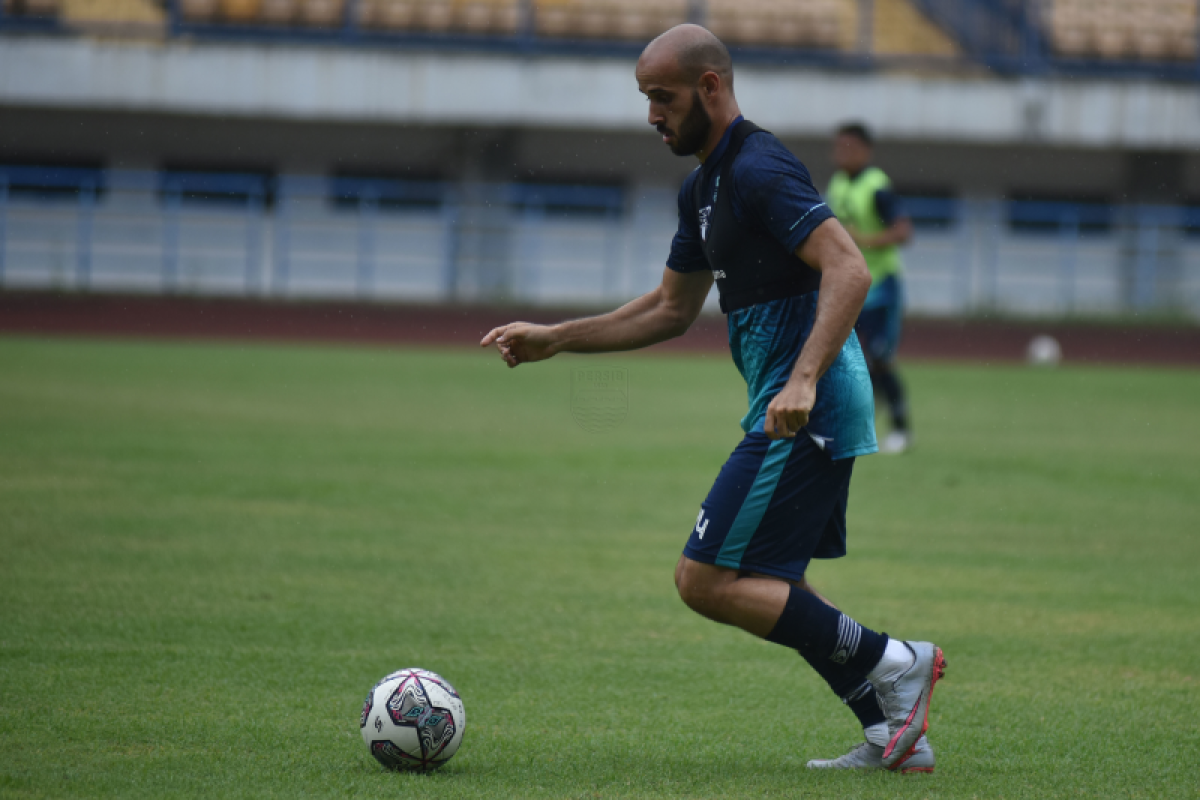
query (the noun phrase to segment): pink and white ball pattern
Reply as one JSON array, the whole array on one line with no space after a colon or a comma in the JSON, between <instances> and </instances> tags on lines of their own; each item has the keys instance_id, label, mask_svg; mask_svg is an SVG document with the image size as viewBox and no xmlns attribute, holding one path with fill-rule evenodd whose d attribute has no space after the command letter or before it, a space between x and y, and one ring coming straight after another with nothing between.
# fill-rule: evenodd
<instances>
[{"instance_id":1,"label":"pink and white ball pattern","mask_svg":"<svg viewBox=\"0 0 1200 800\"><path fill-rule=\"evenodd\" d=\"M393 672L377 683L367 695L360 717L360 726L364 740L373 756L386 768L400 770L431 771L443 765L454 755L461 743L466 721L465 711L461 698L451 685L439 675L425 670L410 668Z\"/></svg>"}]
</instances>

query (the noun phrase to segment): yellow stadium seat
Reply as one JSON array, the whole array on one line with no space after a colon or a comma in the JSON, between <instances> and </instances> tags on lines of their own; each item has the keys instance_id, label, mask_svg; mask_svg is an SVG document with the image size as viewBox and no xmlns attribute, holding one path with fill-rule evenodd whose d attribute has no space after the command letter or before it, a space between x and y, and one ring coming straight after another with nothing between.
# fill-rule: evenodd
<instances>
[{"instance_id":1,"label":"yellow stadium seat","mask_svg":"<svg viewBox=\"0 0 1200 800\"><path fill-rule=\"evenodd\" d=\"M210 20L216 16L218 9L218 0L180 0L180 12L185 20L194 21L206 21Z\"/></svg>"},{"instance_id":2,"label":"yellow stadium seat","mask_svg":"<svg viewBox=\"0 0 1200 800\"><path fill-rule=\"evenodd\" d=\"M295 0L221 0L223 15L227 20L241 22L248 21L248 18L242 16L242 12L231 10L237 8L256 9L257 20L271 25L287 25L293 22L297 13L297 4Z\"/></svg>"},{"instance_id":3,"label":"yellow stadium seat","mask_svg":"<svg viewBox=\"0 0 1200 800\"><path fill-rule=\"evenodd\" d=\"M360 23L368 28L401 29L410 29L415 26L417 11L419 4L418 0L363 0L359 8Z\"/></svg>"},{"instance_id":4,"label":"yellow stadium seat","mask_svg":"<svg viewBox=\"0 0 1200 800\"><path fill-rule=\"evenodd\" d=\"M226 21L238 23L247 23L256 21L262 11L262 4L257 0L219 0L219 8L221 16Z\"/></svg>"},{"instance_id":5,"label":"yellow stadium seat","mask_svg":"<svg viewBox=\"0 0 1200 800\"><path fill-rule=\"evenodd\" d=\"M1045 16L1050 41L1057 52L1064 55L1117 59L1140 58L1146 59L1193 58L1196 51L1196 3L1192 0L1054 0Z\"/></svg>"},{"instance_id":6,"label":"yellow stadium seat","mask_svg":"<svg viewBox=\"0 0 1200 800\"><path fill-rule=\"evenodd\" d=\"M322 27L334 27L342 24L344 9L344 0L300 0L299 7L299 17L301 22L309 26Z\"/></svg>"}]
</instances>

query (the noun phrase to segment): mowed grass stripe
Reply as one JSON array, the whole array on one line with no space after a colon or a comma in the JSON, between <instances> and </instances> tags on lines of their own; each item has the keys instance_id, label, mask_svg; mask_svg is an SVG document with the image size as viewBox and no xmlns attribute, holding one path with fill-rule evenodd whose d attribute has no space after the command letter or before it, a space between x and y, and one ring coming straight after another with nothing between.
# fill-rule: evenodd
<instances>
[{"instance_id":1,"label":"mowed grass stripe","mask_svg":"<svg viewBox=\"0 0 1200 800\"><path fill-rule=\"evenodd\" d=\"M632 355L563 358L510 372L492 355L467 351L1 339L0 363L0 796L25 797L1168 797L1197 796L1194 767L1200 752L1197 636L1200 494L1200 373L1179 370L913 365L906 372L913 391L919 447L907 457L859 459L851 502L850 558L814 565L812 580L868 626L941 643L951 663L932 713L939 772L931 776L809 774L804 762L844 751L857 739L853 719L796 655L696 617L675 598L671 572L700 502L738 437L745 390L727 357ZM384 774L365 752L355 722L363 694L382 674L406 665L441 671L463 692L470 720L463 750L439 775ZM613 431L589 435L570 418L570 368L584 364L629 369L629 417Z\"/></svg>"}]
</instances>

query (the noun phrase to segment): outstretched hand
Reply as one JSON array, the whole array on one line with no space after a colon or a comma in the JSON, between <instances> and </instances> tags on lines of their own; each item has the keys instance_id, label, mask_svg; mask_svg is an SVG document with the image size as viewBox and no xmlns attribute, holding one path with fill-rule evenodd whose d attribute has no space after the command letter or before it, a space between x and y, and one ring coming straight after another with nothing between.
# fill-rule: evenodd
<instances>
[{"instance_id":1,"label":"outstretched hand","mask_svg":"<svg viewBox=\"0 0 1200 800\"><path fill-rule=\"evenodd\" d=\"M549 358L555 354L553 333L551 327L523 322L516 322L493 329L480 342L481 348L495 344L501 356L511 369L522 363L535 362Z\"/></svg>"}]
</instances>

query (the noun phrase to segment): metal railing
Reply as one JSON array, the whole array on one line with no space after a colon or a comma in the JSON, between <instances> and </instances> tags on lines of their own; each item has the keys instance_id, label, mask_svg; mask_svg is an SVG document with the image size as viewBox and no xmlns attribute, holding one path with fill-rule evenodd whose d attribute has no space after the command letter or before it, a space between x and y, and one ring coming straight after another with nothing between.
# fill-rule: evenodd
<instances>
[{"instance_id":1,"label":"metal railing","mask_svg":"<svg viewBox=\"0 0 1200 800\"><path fill-rule=\"evenodd\" d=\"M0 287L271 296L347 297L434 302L460 300L601 304L623 301L651 289L659 280L677 222L673 190L592 186L423 182L340 176L221 174L0 166ZM909 198L904 205L918 227L915 241L905 252L911 309L932 315L991 311L1034 315L1180 313L1200 317L1200 207L927 198Z\"/></svg>"}]
</instances>

